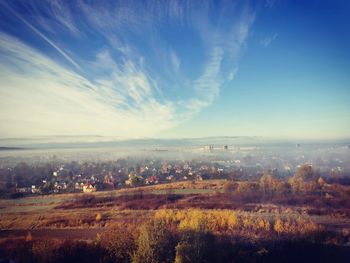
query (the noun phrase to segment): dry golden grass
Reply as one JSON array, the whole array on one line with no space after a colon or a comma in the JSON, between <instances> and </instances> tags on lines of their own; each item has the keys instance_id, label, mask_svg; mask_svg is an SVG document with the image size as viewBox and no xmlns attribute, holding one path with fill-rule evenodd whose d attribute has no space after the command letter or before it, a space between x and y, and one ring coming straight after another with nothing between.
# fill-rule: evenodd
<instances>
[{"instance_id":1,"label":"dry golden grass","mask_svg":"<svg viewBox=\"0 0 350 263\"><path fill-rule=\"evenodd\" d=\"M291 233L304 230L302 224L297 221L298 216L308 211L305 206L285 206L287 205L253 203L249 202L238 206L232 202L232 196L214 192L223 188L226 180L209 180L197 182L175 182L175 183L118 190L107 192L98 192L90 194L97 198L110 197L115 197L115 202L110 206L103 203L98 206L84 207L76 209L68 205L65 209L56 207L66 205L80 197L86 196L86 194L66 194L32 197L15 200L1 200L0 221L0 229L29 229L52 228L76 228L80 229L93 228L108 228L121 222L142 222L150 218L154 215L161 217L169 223L176 223L181 228L200 225L200 220L205 220L208 227L218 232L232 231L236 229L251 229L256 231L272 229L277 233ZM350 218L336 217L331 215L311 216L313 222L321 223L334 228L339 227L350 230ZM172 189L194 189L199 190L204 189L213 191L213 193L180 194L181 198L172 203L166 199L166 203L161 203L165 195L157 199L161 194L154 195L152 191L161 191L168 196L173 195ZM133 204L127 204L122 196L136 196L142 192L143 198L132 200ZM159 204L153 207L145 195L153 196ZM254 211L250 213L244 212L236 209ZM292 222L285 219L286 214L291 218ZM309 223L308 228L312 229L316 226ZM142 205L142 202L149 205L149 207ZM281 222L276 219L280 218Z\"/></svg>"},{"instance_id":2,"label":"dry golden grass","mask_svg":"<svg viewBox=\"0 0 350 263\"><path fill-rule=\"evenodd\" d=\"M276 233L282 235L302 236L320 232L324 230L322 226L313 221L309 216L299 214L297 217L293 216L283 215L277 213L268 218L265 216L255 214L257 213L227 210L211 210L197 209L175 210L167 209L169 210L159 210L155 213L154 218L162 221L169 225L174 225L180 230L207 230L217 234L221 234L223 233L230 234L240 232L247 236L253 234L270 233Z\"/></svg>"}]
</instances>

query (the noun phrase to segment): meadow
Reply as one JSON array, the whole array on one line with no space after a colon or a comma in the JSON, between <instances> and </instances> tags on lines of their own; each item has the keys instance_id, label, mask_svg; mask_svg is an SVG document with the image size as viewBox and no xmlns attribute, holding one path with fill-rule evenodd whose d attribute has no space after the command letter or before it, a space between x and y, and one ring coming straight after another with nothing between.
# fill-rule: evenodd
<instances>
[{"instance_id":1,"label":"meadow","mask_svg":"<svg viewBox=\"0 0 350 263\"><path fill-rule=\"evenodd\" d=\"M210 255L205 255L205 246L215 246L218 262L241 259L243 262L270 259L282 251L303 251L309 247L318 251L317 246L325 246L324 251L330 251L331 256L334 250L339 255L349 256L350 234L350 186L311 181L303 181L297 188L292 181L272 180L268 175L257 181L209 180L173 183L130 188L102 192L37 196L11 200L1 200L0 240L4 257L12 257L14 246L24 246L23 250L31 254L30 258L34 261L35 253L46 253L49 248L54 247L58 251L49 253L56 254L70 242L76 246L109 256L94 262L205 262L206 256L211 263ZM158 240L152 247L152 242L139 240L143 238L164 238L156 233L167 235L166 240L173 240L172 244ZM173 251L171 255L162 255L154 251L143 251L157 249L164 243L168 246L166 250ZM221 246L233 247L241 253L226 254L221 251ZM193 249L204 254L195 259L186 257ZM125 253L122 260L118 259L123 249ZM128 249L121 247L121 244L129 244ZM190 247L198 241L198 248ZM51 258L51 262L57 262L58 258ZM253 251L252 257L246 255ZM49 246L44 242L53 242ZM21 257L18 262L25 262ZM132 239L124 240L128 236Z\"/></svg>"}]
</instances>

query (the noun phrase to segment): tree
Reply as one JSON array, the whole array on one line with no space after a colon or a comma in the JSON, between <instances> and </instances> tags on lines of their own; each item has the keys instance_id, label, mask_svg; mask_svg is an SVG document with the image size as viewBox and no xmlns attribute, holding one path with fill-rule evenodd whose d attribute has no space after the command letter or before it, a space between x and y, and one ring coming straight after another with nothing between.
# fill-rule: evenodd
<instances>
[{"instance_id":1,"label":"tree","mask_svg":"<svg viewBox=\"0 0 350 263\"><path fill-rule=\"evenodd\" d=\"M176 252L175 263L196 263L215 262L215 252L212 251L216 251L215 246L215 237L211 233L199 230L196 231L185 231L182 235L181 240L176 247Z\"/></svg>"},{"instance_id":2,"label":"tree","mask_svg":"<svg viewBox=\"0 0 350 263\"><path fill-rule=\"evenodd\" d=\"M143 183L144 178L141 176L137 175L133 172L129 174L129 179L131 186L135 186L140 185Z\"/></svg>"},{"instance_id":3,"label":"tree","mask_svg":"<svg viewBox=\"0 0 350 263\"><path fill-rule=\"evenodd\" d=\"M95 219L97 222L100 222L103 218L101 214L102 213L97 213Z\"/></svg>"},{"instance_id":4,"label":"tree","mask_svg":"<svg viewBox=\"0 0 350 263\"><path fill-rule=\"evenodd\" d=\"M274 191L275 185L275 181L272 176L273 175L267 174L265 174L261 176L259 184L260 184L260 188L265 196L272 197Z\"/></svg>"},{"instance_id":5,"label":"tree","mask_svg":"<svg viewBox=\"0 0 350 263\"><path fill-rule=\"evenodd\" d=\"M237 189L238 185L239 184L233 181L227 181L223 186L223 188L224 192L228 194L233 192Z\"/></svg>"},{"instance_id":6,"label":"tree","mask_svg":"<svg viewBox=\"0 0 350 263\"><path fill-rule=\"evenodd\" d=\"M312 165L306 164L301 166L300 166L296 172L294 176L297 178L300 178L304 180L305 181L309 181L313 179L315 179L314 176L315 174Z\"/></svg>"},{"instance_id":7,"label":"tree","mask_svg":"<svg viewBox=\"0 0 350 263\"><path fill-rule=\"evenodd\" d=\"M276 192L280 195L284 195L289 194L291 190L291 186L288 182L284 181L279 181L281 182L277 182L276 187Z\"/></svg>"},{"instance_id":8,"label":"tree","mask_svg":"<svg viewBox=\"0 0 350 263\"><path fill-rule=\"evenodd\" d=\"M175 239L171 232L168 229L164 222L158 220L154 220L147 224L143 225L140 232L139 236L137 240L137 248L132 258L132 262L137 263L146 263L169 262L173 262L175 255Z\"/></svg>"},{"instance_id":9,"label":"tree","mask_svg":"<svg viewBox=\"0 0 350 263\"><path fill-rule=\"evenodd\" d=\"M326 181L321 177L319 177L317 181L318 184L321 189L326 185Z\"/></svg>"},{"instance_id":10,"label":"tree","mask_svg":"<svg viewBox=\"0 0 350 263\"><path fill-rule=\"evenodd\" d=\"M259 197L258 196L259 185L255 183L245 181L239 183L235 193L236 198L241 199L241 201L248 202L255 200Z\"/></svg>"},{"instance_id":11,"label":"tree","mask_svg":"<svg viewBox=\"0 0 350 263\"><path fill-rule=\"evenodd\" d=\"M313 169L312 165L305 164L305 165L300 166L294 175L290 178L289 182L291 186L292 192L297 193L301 191L313 191L314 189L316 179L316 175Z\"/></svg>"},{"instance_id":12,"label":"tree","mask_svg":"<svg viewBox=\"0 0 350 263\"><path fill-rule=\"evenodd\" d=\"M283 222L280 218L276 218L274 225L274 230L279 234L283 233L284 229Z\"/></svg>"},{"instance_id":13,"label":"tree","mask_svg":"<svg viewBox=\"0 0 350 263\"><path fill-rule=\"evenodd\" d=\"M51 193L54 189L54 184L50 182L48 183L47 183L43 186L41 187L41 191L43 194L47 194Z\"/></svg>"},{"instance_id":14,"label":"tree","mask_svg":"<svg viewBox=\"0 0 350 263\"><path fill-rule=\"evenodd\" d=\"M99 238L99 244L105 249L106 249L111 260L115 262L120 262L127 263L131 261L132 254L133 254L136 248L135 243L135 232L133 228L129 225L122 224L118 224L111 229L101 234Z\"/></svg>"}]
</instances>

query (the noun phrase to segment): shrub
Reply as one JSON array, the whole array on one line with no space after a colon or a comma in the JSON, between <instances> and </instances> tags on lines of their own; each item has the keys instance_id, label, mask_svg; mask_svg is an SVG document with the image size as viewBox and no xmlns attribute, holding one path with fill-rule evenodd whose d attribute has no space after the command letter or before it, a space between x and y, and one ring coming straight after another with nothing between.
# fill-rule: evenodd
<instances>
[{"instance_id":1,"label":"shrub","mask_svg":"<svg viewBox=\"0 0 350 263\"><path fill-rule=\"evenodd\" d=\"M223 185L223 189L225 193L231 193L237 189L238 185L236 182L231 181L228 181Z\"/></svg>"},{"instance_id":2,"label":"shrub","mask_svg":"<svg viewBox=\"0 0 350 263\"><path fill-rule=\"evenodd\" d=\"M0 247L0 255L2 261L7 262L8 259L8 262L17 262L26 263L35 262L34 257L32 251L32 242L30 241L26 241L25 238L10 238L5 241L1 242Z\"/></svg>"},{"instance_id":3,"label":"shrub","mask_svg":"<svg viewBox=\"0 0 350 263\"><path fill-rule=\"evenodd\" d=\"M100 222L103 218L101 214L102 213L97 213L95 219L97 222Z\"/></svg>"},{"instance_id":4,"label":"shrub","mask_svg":"<svg viewBox=\"0 0 350 263\"><path fill-rule=\"evenodd\" d=\"M178 217L180 218L179 229L186 230L186 229L197 230L203 230L208 227L207 226L207 222L205 214L201 211L197 209L190 209L186 211L185 211L184 215L179 214L182 212L177 213L180 215Z\"/></svg>"},{"instance_id":5,"label":"shrub","mask_svg":"<svg viewBox=\"0 0 350 263\"><path fill-rule=\"evenodd\" d=\"M304 217L299 216L298 218L293 218L287 217L283 219L280 217L276 217L274 224L274 229L278 234L289 235L293 235L294 237L312 235L316 234L320 234L324 230L321 226L309 219Z\"/></svg>"},{"instance_id":6,"label":"shrub","mask_svg":"<svg viewBox=\"0 0 350 263\"><path fill-rule=\"evenodd\" d=\"M238 229L240 222L240 220L236 212L231 210L208 210L192 209L182 210L176 211L168 209L169 210L159 210L154 214L155 219L159 220L168 225L175 225L181 230L208 230L214 232L227 232L232 231Z\"/></svg>"},{"instance_id":7,"label":"shrub","mask_svg":"<svg viewBox=\"0 0 350 263\"><path fill-rule=\"evenodd\" d=\"M33 255L34 253L35 262L42 263L47 263L56 262L55 255L55 251L58 247L58 243L53 241L54 240L41 240L33 243L32 249Z\"/></svg>"},{"instance_id":8,"label":"shrub","mask_svg":"<svg viewBox=\"0 0 350 263\"><path fill-rule=\"evenodd\" d=\"M134 252L136 248L135 243L135 229L130 225L121 224L117 224L112 229L105 232L100 235L98 239L98 243L107 251L109 258L115 262L131 262L131 257Z\"/></svg>"},{"instance_id":9,"label":"shrub","mask_svg":"<svg viewBox=\"0 0 350 263\"><path fill-rule=\"evenodd\" d=\"M81 241L66 241L54 252L56 255L56 262L63 263L73 263L77 262L92 263L101 262L107 252L100 247L100 246L93 244Z\"/></svg>"},{"instance_id":10,"label":"shrub","mask_svg":"<svg viewBox=\"0 0 350 263\"><path fill-rule=\"evenodd\" d=\"M31 232L28 232L26 236L26 240L27 242L31 242L33 239Z\"/></svg>"}]
</instances>

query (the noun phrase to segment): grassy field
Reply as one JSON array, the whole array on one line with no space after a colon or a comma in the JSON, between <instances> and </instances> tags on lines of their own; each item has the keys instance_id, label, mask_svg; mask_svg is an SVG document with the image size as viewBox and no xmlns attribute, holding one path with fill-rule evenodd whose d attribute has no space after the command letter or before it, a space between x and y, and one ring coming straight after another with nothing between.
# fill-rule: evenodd
<instances>
[{"instance_id":1,"label":"grassy field","mask_svg":"<svg viewBox=\"0 0 350 263\"><path fill-rule=\"evenodd\" d=\"M350 257L350 209L348 197L349 187L335 186L332 200L321 191L305 191L296 194L290 191L267 195L258 182L237 182L220 180L197 182L181 182L159 185L138 187L105 192L48 195L0 201L0 254L6 259L16 259L16 262L109 262L278 262L303 262L304 258L309 258L309 262L347 262ZM198 252L208 261L199 260L194 258L187 261L176 261L183 256L188 257ZM139 261L137 257L144 258L145 248L149 255L155 255L156 259Z\"/></svg>"},{"instance_id":2,"label":"grassy field","mask_svg":"<svg viewBox=\"0 0 350 263\"><path fill-rule=\"evenodd\" d=\"M321 214L314 211L315 207L309 204L299 205L277 204L269 201L265 202L252 199L242 200L230 194L224 193L225 180L210 180L198 182L182 182L117 190L106 192L97 192L89 194L61 194L31 197L13 200L0 200L0 226L1 230L12 230L14 235L22 233L13 230L28 230L34 232L41 229L59 229L63 230L76 229L107 229L120 222L130 223L141 223L151 217L160 209L171 209L178 210L194 208L205 210L228 209L240 214L248 212L260 217L270 220L276 216L299 216L306 215L314 220L332 230L343 231L350 228L350 221L349 217L334 210ZM8 235L12 233L7 231L2 235ZM69 237L69 231L65 232Z\"/></svg>"},{"instance_id":3,"label":"grassy field","mask_svg":"<svg viewBox=\"0 0 350 263\"><path fill-rule=\"evenodd\" d=\"M214 193L223 186L224 180L212 180L214 181L192 183L188 182L182 182L167 184L117 190L105 192L96 192L88 194L81 193L75 194L59 194L43 196L25 197L27 198L0 200L0 229L28 229L51 228L63 228L67 227L84 228L106 227L108 224L94 223L95 217L97 213L103 213L107 222L119 221L136 220L142 214L142 218L147 218L147 213L152 212L144 209L135 209L129 210L118 207L118 204L113 205L114 207L109 206L96 208L80 209L56 209L61 205L67 204L76 199L89 195L98 198L127 196L141 193L145 194L164 195L171 191L172 194L184 195L199 194L207 194Z\"/></svg>"}]
</instances>

